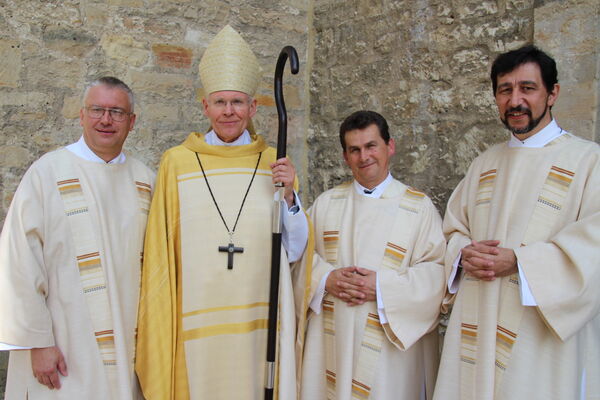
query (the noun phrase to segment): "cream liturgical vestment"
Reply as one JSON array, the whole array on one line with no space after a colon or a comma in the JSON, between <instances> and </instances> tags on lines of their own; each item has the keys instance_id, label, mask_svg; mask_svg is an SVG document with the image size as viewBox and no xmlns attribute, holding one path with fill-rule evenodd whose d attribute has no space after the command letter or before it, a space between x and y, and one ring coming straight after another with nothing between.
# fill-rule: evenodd
<instances>
[{"instance_id":1,"label":"cream liturgical vestment","mask_svg":"<svg viewBox=\"0 0 600 400\"><path fill-rule=\"evenodd\" d=\"M33 376L29 350L10 351L6 396L7 400L63 399L126 400L139 397L134 368L135 334L143 240L154 175L147 167L129 155L122 164L104 164L83 160L64 148L45 155L33 164L22 179L8 213L0 240L0 343L31 348L57 346L64 356L69 376L60 376L61 388L53 391L41 384Z\"/></svg>"},{"instance_id":2,"label":"cream liturgical vestment","mask_svg":"<svg viewBox=\"0 0 600 400\"><path fill-rule=\"evenodd\" d=\"M482 282L470 276L462 276L453 307L446 336L435 396L438 400L527 399L600 399L600 149L598 145L566 133L541 148L511 148L504 143L492 147L474 161L450 199L444 222L444 229L449 238L446 265L449 269L462 248L473 240L498 239L501 247L513 248L537 306L521 306L519 274Z\"/></svg>"},{"instance_id":3,"label":"cream liturgical vestment","mask_svg":"<svg viewBox=\"0 0 600 400\"><path fill-rule=\"evenodd\" d=\"M375 300L353 308L330 294L324 296L321 314L310 313L302 369L301 398L305 400L322 399L346 400L351 399L407 400L431 398L438 366L438 316L444 292L443 260L445 243L441 228L441 219L431 200L422 193L393 180L379 199L359 195L351 184L341 185L320 195L309 212L315 227L315 245L311 286L313 293L325 274L338 267L355 266L376 270L387 323L381 324Z\"/></svg>"},{"instance_id":4,"label":"cream liturgical vestment","mask_svg":"<svg viewBox=\"0 0 600 400\"><path fill-rule=\"evenodd\" d=\"M229 147L208 145L201 134L191 133L183 144L167 151L162 158L148 224L140 306L136 367L144 394L148 400L183 399L261 399L264 391L271 246L271 218L274 190L270 165L276 158L275 149L268 147L261 136L254 135L251 144ZM289 265L282 249L280 292L277 386L279 399L294 400L296 391L295 346L296 323ZM206 179L229 229L233 229L242 201L255 171L234 235L230 238L209 191ZM238 249L233 254L219 250L230 243ZM206 174L205 179L198 158Z\"/></svg>"}]
</instances>

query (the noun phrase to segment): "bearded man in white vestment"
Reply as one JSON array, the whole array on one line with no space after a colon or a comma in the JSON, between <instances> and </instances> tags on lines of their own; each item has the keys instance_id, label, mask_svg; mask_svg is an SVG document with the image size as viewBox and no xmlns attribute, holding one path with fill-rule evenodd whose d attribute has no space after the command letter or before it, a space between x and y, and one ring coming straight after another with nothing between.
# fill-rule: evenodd
<instances>
[{"instance_id":1,"label":"bearded man in white vestment","mask_svg":"<svg viewBox=\"0 0 600 400\"><path fill-rule=\"evenodd\" d=\"M600 192L600 149L597 144L577 137L563 130L552 117L551 109L559 94L556 64L552 58L534 46L526 46L501 55L494 61L491 72L492 87L501 120L511 133L510 141L493 146L476 158L450 198L444 220L444 230L449 241L446 262L448 285L447 303L454 303L449 322L435 394L438 400L537 399L600 399Z\"/></svg>"},{"instance_id":2,"label":"bearded man in white vestment","mask_svg":"<svg viewBox=\"0 0 600 400\"><path fill-rule=\"evenodd\" d=\"M292 400L296 398L295 341L296 332L295 309L288 258L293 261L300 257L307 242L308 224L294 191L295 169L288 158L276 159L276 150L267 145L263 137L254 133L251 119L257 111L257 100L253 98L261 78L258 61L245 41L234 29L227 25L217 34L204 53L199 66L205 96L202 101L203 109L211 124L211 130L205 134L192 132L182 145L169 149L162 157L149 219L140 301L139 328L136 367L144 395L149 400L184 399L261 400L264 391L271 246L271 211L274 200L274 183L281 182L285 187L282 238L285 250L282 254L280 289L278 362L275 392L280 399Z\"/></svg>"},{"instance_id":3,"label":"bearded man in white vestment","mask_svg":"<svg viewBox=\"0 0 600 400\"><path fill-rule=\"evenodd\" d=\"M345 162L352 171L354 181L328 190L319 196L309 211L314 227L315 237L309 318L302 369L301 398L305 400L321 399L344 400L351 399L410 400L431 399L439 360L437 327L440 307L444 292L443 260L445 245L439 213L427 196L393 178L389 171L389 161L395 150L395 142L390 136L387 122L380 114L370 111L358 111L347 117L340 127L340 138Z\"/></svg>"},{"instance_id":4,"label":"bearded man in white vestment","mask_svg":"<svg viewBox=\"0 0 600 400\"><path fill-rule=\"evenodd\" d=\"M24 176L13 198L0 239L0 349L11 350L5 399L9 400L62 399L126 400L139 398L140 393L133 367L136 323L144 233L155 174L139 161L122 151L123 144L135 122L133 93L125 83L113 77L103 77L87 85L80 114L83 135L78 142L49 153L34 162Z\"/></svg>"}]
</instances>

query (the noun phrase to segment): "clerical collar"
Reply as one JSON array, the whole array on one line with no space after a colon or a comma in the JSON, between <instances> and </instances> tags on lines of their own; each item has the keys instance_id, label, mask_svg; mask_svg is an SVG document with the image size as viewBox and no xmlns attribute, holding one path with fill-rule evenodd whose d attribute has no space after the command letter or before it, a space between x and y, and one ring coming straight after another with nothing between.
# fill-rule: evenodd
<instances>
[{"instance_id":1,"label":"clerical collar","mask_svg":"<svg viewBox=\"0 0 600 400\"><path fill-rule=\"evenodd\" d=\"M359 184L356 178L353 183L355 189L359 194L367 197L376 198L380 198L389 184L391 183L393 179L389 171L387 177L378 185L374 188L368 189Z\"/></svg>"},{"instance_id":2,"label":"clerical collar","mask_svg":"<svg viewBox=\"0 0 600 400\"><path fill-rule=\"evenodd\" d=\"M93 152L86 143L82 135L78 141L67 146L65 148L75 155L87 161L109 164L123 164L126 160L126 155L122 152L116 157L108 162L105 161Z\"/></svg>"},{"instance_id":3,"label":"clerical collar","mask_svg":"<svg viewBox=\"0 0 600 400\"><path fill-rule=\"evenodd\" d=\"M536 134L522 141L516 138L514 134L511 135L511 138L507 145L510 147L538 148L543 147L563 134L567 133L560 128L553 118L550 123Z\"/></svg>"},{"instance_id":4,"label":"clerical collar","mask_svg":"<svg viewBox=\"0 0 600 400\"><path fill-rule=\"evenodd\" d=\"M248 130L244 130L244 131L235 141L228 143L221 140L213 129L205 135L205 142L210 145L227 146L237 146L251 144L252 140Z\"/></svg>"}]
</instances>

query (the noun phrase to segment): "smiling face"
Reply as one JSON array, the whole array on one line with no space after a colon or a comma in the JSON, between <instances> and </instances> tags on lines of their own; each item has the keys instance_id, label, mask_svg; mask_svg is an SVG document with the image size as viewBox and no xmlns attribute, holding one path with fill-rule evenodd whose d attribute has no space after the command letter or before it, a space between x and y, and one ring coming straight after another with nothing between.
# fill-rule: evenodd
<instances>
[{"instance_id":1,"label":"smiling face","mask_svg":"<svg viewBox=\"0 0 600 400\"><path fill-rule=\"evenodd\" d=\"M242 134L249 124L251 119L256 113L257 102L245 93L237 91L219 91L209 94L208 98L203 99L204 114L209 118L212 128L220 139L227 143L233 142Z\"/></svg>"},{"instance_id":2,"label":"smiling face","mask_svg":"<svg viewBox=\"0 0 600 400\"><path fill-rule=\"evenodd\" d=\"M366 188L371 189L384 181L389 172L389 162L391 157L395 151L395 144L393 138L386 144L379 132L377 125L372 124L363 129L358 129L347 131L344 136L345 145L346 149L343 154L346 164L351 168L353 176L359 184Z\"/></svg>"},{"instance_id":3,"label":"smiling face","mask_svg":"<svg viewBox=\"0 0 600 400\"><path fill-rule=\"evenodd\" d=\"M83 128L83 136L87 145L94 153L107 162L115 158L121 153L124 142L127 137L129 132L133 129L136 117L135 114L126 114L124 120L120 122L115 121L110 117L110 113L105 111L101 118L91 118L86 108L93 107L116 109L129 113L131 112L131 106L127 92L119 88L102 85L98 85L90 88L84 101L84 106L80 111L80 124Z\"/></svg>"},{"instance_id":4,"label":"smiling face","mask_svg":"<svg viewBox=\"0 0 600 400\"><path fill-rule=\"evenodd\" d=\"M555 84L550 93L546 88L543 83L539 66L535 63L529 62L519 66L512 71L498 76L495 97L500 117L505 126L522 140L534 135L546 126L552 119L549 108L555 103L559 90L559 85Z\"/></svg>"}]
</instances>

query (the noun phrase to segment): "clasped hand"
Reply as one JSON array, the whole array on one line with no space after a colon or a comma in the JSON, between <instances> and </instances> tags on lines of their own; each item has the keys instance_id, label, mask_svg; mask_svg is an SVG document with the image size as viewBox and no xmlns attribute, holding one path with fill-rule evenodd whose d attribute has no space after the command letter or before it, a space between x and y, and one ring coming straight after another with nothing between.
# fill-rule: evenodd
<instances>
[{"instance_id":1,"label":"clasped hand","mask_svg":"<svg viewBox=\"0 0 600 400\"><path fill-rule=\"evenodd\" d=\"M328 276L325 287L327 292L344 301L350 306L360 305L366 302L376 300L376 272L371 270L354 266L335 269Z\"/></svg>"},{"instance_id":2,"label":"clasped hand","mask_svg":"<svg viewBox=\"0 0 600 400\"><path fill-rule=\"evenodd\" d=\"M497 246L501 243L497 240L489 240L477 241L473 240L470 245L463 248L461 252L461 261L460 263L467 273L481 280L492 281L496 278L512 275L518 271L517 265L517 261L514 250Z\"/></svg>"}]
</instances>

